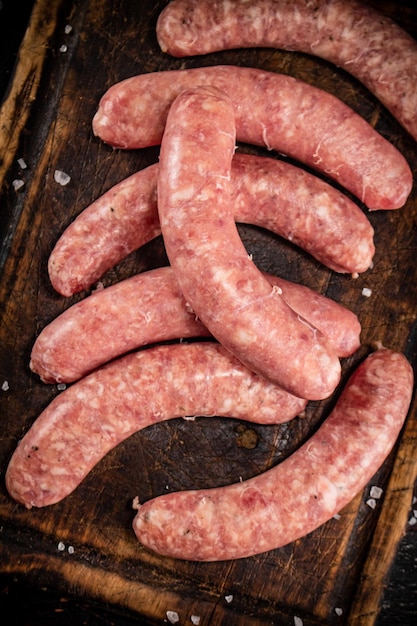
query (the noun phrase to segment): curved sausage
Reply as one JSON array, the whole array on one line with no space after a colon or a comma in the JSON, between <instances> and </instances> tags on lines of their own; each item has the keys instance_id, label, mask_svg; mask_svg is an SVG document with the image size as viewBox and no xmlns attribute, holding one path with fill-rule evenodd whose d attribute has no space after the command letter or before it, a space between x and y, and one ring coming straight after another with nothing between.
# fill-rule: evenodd
<instances>
[{"instance_id":1,"label":"curved sausage","mask_svg":"<svg viewBox=\"0 0 417 626\"><path fill-rule=\"evenodd\" d=\"M400 432L410 404L413 386L413 375L411 367L403 355L386 349L379 349L365 360L352 375L334 409L316 433L289 457L268 471L246 481L219 488L172 493L155 498L142 505L134 504L138 511L133 523L134 532L141 543L157 553L175 558L203 561L215 561L241 558L275 549L306 535L333 517L362 489L380 467L390 452Z\"/></svg>"},{"instance_id":2,"label":"curved sausage","mask_svg":"<svg viewBox=\"0 0 417 626\"><path fill-rule=\"evenodd\" d=\"M30 367L45 382L73 382L105 363L130 351L149 344L176 339L209 336L208 331L187 306L171 267L161 267L134 276L104 289L98 290L88 297L71 306L44 328L34 343L31 354ZM268 281L282 290L284 299L290 307L326 336L339 357L345 357L354 353L360 346L360 324L356 315L348 309L308 288L268 274Z\"/></svg>"},{"instance_id":3,"label":"curved sausage","mask_svg":"<svg viewBox=\"0 0 417 626\"><path fill-rule=\"evenodd\" d=\"M224 49L251 47L270 47L302 52L323 58L342 68L357 78L378 98L417 141L417 42L395 22L375 9L355 0L316 0L310 3L303 0L257 0L249 2L242 0L172 0L160 14L157 24L157 37L162 50L178 57L203 54Z\"/></svg>"},{"instance_id":4,"label":"curved sausage","mask_svg":"<svg viewBox=\"0 0 417 626\"><path fill-rule=\"evenodd\" d=\"M212 85L224 91L231 97L235 111L237 140L245 143L264 146L292 157L332 178L366 204L369 209L394 209L403 206L412 188L412 173L406 161L399 151L360 116L334 96L293 77L248 67L224 66L214 66L192 69L155 72L131 77L110 87L101 99L92 123L94 133L113 147L126 148L138 148L160 144L170 104L181 91L197 85Z\"/></svg>"},{"instance_id":5,"label":"curved sausage","mask_svg":"<svg viewBox=\"0 0 417 626\"><path fill-rule=\"evenodd\" d=\"M362 210L346 196L320 179L295 166L275 159L235 153L232 164L232 205L235 221L259 226L270 230L299 246L333 271L356 274L366 271L371 265L374 253L373 228ZM154 164L125 179L110 189L83 211L67 228L56 243L48 262L49 277L54 288L63 295L68 296L88 288L108 270L129 254L160 234L156 194L158 164Z\"/></svg>"},{"instance_id":6,"label":"curved sausage","mask_svg":"<svg viewBox=\"0 0 417 626\"><path fill-rule=\"evenodd\" d=\"M162 234L168 258L187 302L212 335L248 367L298 396L313 400L321 399L331 394L340 380L340 362L329 343L322 334L295 313L285 302L280 289L273 287L249 258L235 224L231 207L231 166L235 143L234 113L230 98L224 93L212 87L197 87L180 93L170 108L160 150L158 189L158 209Z\"/></svg>"},{"instance_id":7,"label":"curved sausage","mask_svg":"<svg viewBox=\"0 0 417 626\"><path fill-rule=\"evenodd\" d=\"M218 344L207 342L159 346L131 354L100 369L67 388L48 405L19 443L9 463L6 473L6 485L10 495L28 508L54 504L72 492L105 454L134 433L152 424L173 418L199 415L232 417L265 424L276 424L290 420L304 410L307 401L292 396L281 389L252 373Z\"/></svg>"}]
</instances>

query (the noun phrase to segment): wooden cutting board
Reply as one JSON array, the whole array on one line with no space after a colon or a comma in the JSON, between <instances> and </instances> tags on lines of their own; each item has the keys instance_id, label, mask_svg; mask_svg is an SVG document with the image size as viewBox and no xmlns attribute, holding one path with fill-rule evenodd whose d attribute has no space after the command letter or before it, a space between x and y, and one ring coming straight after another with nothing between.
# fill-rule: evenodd
<instances>
[{"instance_id":1,"label":"wooden cutting board","mask_svg":"<svg viewBox=\"0 0 417 626\"><path fill-rule=\"evenodd\" d=\"M291 452L329 412L330 401L310 403L305 417L279 427L261 426L223 419L174 420L139 432L103 459L73 494L60 503L42 510L28 510L10 500L2 480L0 488L0 571L97 601L121 614L138 616L150 623L162 623L170 610L178 613L181 624L191 623L191 616L200 616L200 625L238 624L242 625L293 624L297 616L305 624L374 624L388 571L405 528L417 472L415 400L398 444L377 475L340 515L306 537L279 550L235 562L193 563L157 557L140 546L131 530L133 497L143 501L167 491L226 484L261 473ZM28 365L33 340L47 323L87 293L66 299L55 293L48 280L47 259L56 241L73 218L110 187L133 172L157 161L158 148L127 152L113 150L92 135L91 121L101 96L112 83L138 73L220 63L244 65L290 74L334 93L362 115L402 151L416 174L417 145L371 94L354 79L329 64L303 54L269 50L239 50L180 60L161 54L156 41L154 24L166 1L38 0L21 49L12 86L0 114L1 250L0 327L0 369L2 434L0 442L1 476L18 441L59 390L30 373ZM417 189L401 210L368 214L375 230L376 251L373 268L356 279L331 272L279 237L251 226L238 226L246 247L259 268L305 284L353 309L362 323L362 348L342 365L344 378L378 341L407 355L414 367L417 362ZM160 237L110 271L102 280L106 286L132 274L167 263ZM412 2L374 2L417 38L417 11ZM372 509L367 504L371 485L383 487L383 496ZM72 178L66 187L55 183L54 170L62 170ZM371 297L362 295L363 288L371 289ZM16 191L15 180L25 183Z\"/></svg>"}]
</instances>

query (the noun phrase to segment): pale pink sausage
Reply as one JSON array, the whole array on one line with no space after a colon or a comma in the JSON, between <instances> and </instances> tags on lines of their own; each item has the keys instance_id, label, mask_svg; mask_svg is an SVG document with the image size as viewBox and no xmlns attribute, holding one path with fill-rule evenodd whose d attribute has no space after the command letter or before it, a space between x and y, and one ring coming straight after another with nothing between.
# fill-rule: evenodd
<instances>
[{"instance_id":1,"label":"pale pink sausage","mask_svg":"<svg viewBox=\"0 0 417 626\"><path fill-rule=\"evenodd\" d=\"M93 132L112 146L122 148L138 148L160 144L170 104L181 91L194 86L210 84L224 91L231 97L235 111L237 140L245 143L264 146L292 157L332 178L366 204L369 209L394 209L403 206L412 188L412 173L406 161L399 151L359 115L333 95L290 76L247 67L225 66L214 66L191 69L155 72L131 77L112 86L103 96L93 120Z\"/></svg>"},{"instance_id":2,"label":"pale pink sausage","mask_svg":"<svg viewBox=\"0 0 417 626\"><path fill-rule=\"evenodd\" d=\"M131 354L100 369L69 387L54 399L40 415L18 445L9 463L6 473L6 486L11 497L28 507L42 507L56 503L73 491L105 454L134 433L152 424L176 417L209 416L225 416L266 424L276 424L290 420L304 410L306 401L293 396L251 372L221 346L211 342L159 346Z\"/></svg>"},{"instance_id":3,"label":"pale pink sausage","mask_svg":"<svg viewBox=\"0 0 417 626\"><path fill-rule=\"evenodd\" d=\"M44 328L33 345L29 367L47 383L63 382L69 383L79 379L104 363L142 346L174 339L209 336L208 331L187 306L171 267L160 267L137 275L94 293L70 307ZM284 299L293 310L326 336L339 357L346 357L354 353L360 346L360 324L356 315L348 309L304 286L267 274L268 281L282 290Z\"/></svg>"},{"instance_id":4,"label":"pale pink sausage","mask_svg":"<svg viewBox=\"0 0 417 626\"><path fill-rule=\"evenodd\" d=\"M373 228L362 210L346 196L320 179L295 166L274 159L238 153L234 155L232 166L232 205L235 221L256 225L270 230L299 246L334 271L356 274L366 271L371 265L374 253ZM130 253L160 234L160 227L157 209L156 188L158 165L154 164L121 181L79 214L59 238L50 256L48 264L49 275L53 288L66 297L88 288L108 270Z\"/></svg>"},{"instance_id":5,"label":"pale pink sausage","mask_svg":"<svg viewBox=\"0 0 417 626\"><path fill-rule=\"evenodd\" d=\"M235 143L234 113L230 99L226 94L212 87L198 87L184 92L177 97L170 109L160 151L158 186L158 207L161 229L168 258L173 269L184 297L198 317L214 337L248 367L298 396L317 401L331 394L339 382L341 369L339 359L323 335L294 312L286 303L279 288L273 287L249 258L236 227L231 207L231 166Z\"/></svg>"},{"instance_id":6,"label":"pale pink sausage","mask_svg":"<svg viewBox=\"0 0 417 626\"><path fill-rule=\"evenodd\" d=\"M417 140L417 42L395 22L374 8L355 0L316 0L309 2L301 0L183 0L172 0L160 14L157 24L157 37L162 50L178 57L203 54L226 49L250 47L270 47L303 52L323 58L342 68L357 78L378 98L413 137Z\"/></svg>"},{"instance_id":7,"label":"pale pink sausage","mask_svg":"<svg viewBox=\"0 0 417 626\"><path fill-rule=\"evenodd\" d=\"M242 558L278 548L306 535L332 518L359 493L380 467L394 446L408 411L413 389L413 371L403 354L381 348L365 360L352 375L334 409L316 433L289 457L268 471L249 480L219 488L171 493L151 500L142 505L134 504L138 511L133 523L134 532L141 543L159 554L182 559L202 561L217 561Z\"/></svg>"}]
</instances>

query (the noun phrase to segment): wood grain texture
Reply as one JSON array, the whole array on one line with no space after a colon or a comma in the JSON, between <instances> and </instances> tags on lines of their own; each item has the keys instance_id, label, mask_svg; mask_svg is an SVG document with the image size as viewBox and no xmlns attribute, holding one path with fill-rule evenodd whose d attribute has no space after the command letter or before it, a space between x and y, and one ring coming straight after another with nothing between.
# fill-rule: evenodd
<instances>
[{"instance_id":1,"label":"wood grain texture","mask_svg":"<svg viewBox=\"0 0 417 626\"><path fill-rule=\"evenodd\" d=\"M2 482L0 489L0 573L19 576L37 584L50 585L100 603L120 614L140 617L152 623L162 623L168 610L177 611L182 623L190 623L190 615L201 615L200 625L240 624L249 626L292 623L296 615L307 625L375 624L387 576L407 521L416 475L416 403L414 399L399 445L368 486L340 515L305 538L276 551L235 562L200 564L163 559L144 550L133 537L131 501L137 494L143 501L166 491L225 484L260 473L290 454L328 414L334 399L318 403L310 403L305 418L277 427L267 427L221 419L172 422L154 426L134 436L108 455L69 498L49 508L28 511L10 500ZM126 0L63 0L52 2L38 0L20 54L12 91L1 112L0 150L3 155L0 218L2 237L0 299L0 386L7 381L8 389L1 392L0 464L2 475L20 437L59 390L41 383L27 368L33 339L50 320L86 294L66 299L55 293L48 280L47 262L50 251L67 224L91 202L125 176L158 160L158 148L128 152L113 150L92 135L91 121L101 95L111 84L136 73L222 63L245 65L288 73L334 93L359 112L402 151L417 176L417 146L386 110L355 80L325 62L301 54L270 50L238 50L182 60L172 59L158 50L154 24L166 1L133 3ZM362 348L343 364L343 379L378 341L405 354L417 366L417 263L417 193L414 189L405 207L398 211L367 214L375 229L376 254L373 268L356 279L329 271L287 242L255 227L238 226L245 245L260 269L300 282L350 307L362 323ZM102 282L108 285L140 271L167 263L160 237L107 273ZM377 3L416 37L417 10L409 3ZM373 510L366 504L371 483L382 487L385 495ZM64 170L72 179L64 188L54 181L54 170ZM29 168L20 172L15 160L23 157ZM18 176L25 185L15 193L12 182ZM362 296L364 286L372 290L371 298ZM262 154L262 150L244 146L240 149ZM36 77L27 89L29 74Z\"/></svg>"},{"instance_id":2,"label":"wood grain texture","mask_svg":"<svg viewBox=\"0 0 417 626\"><path fill-rule=\"evenodd\" d=\"M38 0L34 6L29 25L22 42L11 87L0 110L0 186L13 161L32 106L37 97L42 73L48 52L48 45L50 38L57 28L58 12L63 0Z\"/></svg>"}]
</instances>

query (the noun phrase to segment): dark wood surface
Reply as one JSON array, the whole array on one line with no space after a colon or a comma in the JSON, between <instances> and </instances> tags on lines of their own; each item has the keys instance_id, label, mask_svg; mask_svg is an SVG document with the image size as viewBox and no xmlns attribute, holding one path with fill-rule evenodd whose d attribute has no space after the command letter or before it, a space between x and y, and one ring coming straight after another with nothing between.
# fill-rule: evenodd
<instances>
[{"instance_id":1,"label":"dark wood surface","mask_svg":"<svg viewBox=\"0 0 417 626\"><path fill-rule=\"evenodd\" d=\"M200 624L293 624L296 615L307 624L413 624L417 616L417 525L411 525L416 467L416 407L415 400L398 446L371 483L384 487L384 497L374 511L366 505L367 489L345 509L340 520L333 520L306 538L271 553L233 563L205 564L179 562L150 555L137 544L131 529L131 499L138 494L144 500L166 491L224 484L257 474L290 452L327 413L328 402L310 404L307 418L281 427L264 427L227 420L184 422L177 420L145 430L108 455L67 500L45 510L27 511L9 499L2 480L0 487L0 603L14 609L10 624L163 624L167 610L177 611L185 625L193 614L202 616ZM359 112L403 152L416 175L417 145L366 89L344 73L326 63L300 54L269 50L242 50L179 61L160 54L155 37L155 21L165 2L38 0L31 15L22 10L15 30L0 22L8 61L2 66L4 99L1 113L0 168L1 282L0 385L6 380L10 389L1 391L0 464L2 477L16 442L59 390L43 384L28 370L28 358L35 337L49 321L86 293L67 300L57 295L49 284L46 267L49 253L64 228L81 210L121 178L157 160L157 149L130 152L113 151L91 135L91 121L101 94L113 83L135 73L221 63L248 65L288 73L333 92ZM361 351L343 363L344 377L377 340L405 353L415 368L417 363L416 296L417 190L401 211L369 214L375 229L375 267L355 281L329 271L275 236L252 227L239 227L244 243L260 268L306 284L352 308L358 315L363 326ZM105 285L166 261L160 238L106 274ZM412 1L376 3L417 38L417 9ZM62 169L72 177L69 186L61 187L53 181L54 169ZM242 432L251 428L257 446L242 447ZM15 52L27 19L30 26L17 57ZM26 184L16 193L11 181L21 177ZM20 170L16 160L22 156L28 164L27 170ZM361 293L363 286L373 289L368 300ZM73 26L65 35L65 24Z\"/></svg>"}]
</instances>

